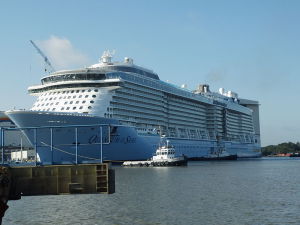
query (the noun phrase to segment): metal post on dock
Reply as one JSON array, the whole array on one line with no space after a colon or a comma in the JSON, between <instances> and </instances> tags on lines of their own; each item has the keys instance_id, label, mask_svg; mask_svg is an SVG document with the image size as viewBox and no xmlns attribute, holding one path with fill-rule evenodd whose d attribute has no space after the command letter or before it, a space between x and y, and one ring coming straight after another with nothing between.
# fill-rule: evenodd
<instances>
[{"instance_id":1,"label":"metal post on dock","mask_svg":"<svg viewBox=\"0 0 300 225\"><path fill-rule=\"evenodd\" d=\"M100 126L100 159L101 161L99 162L103 163L103 150L102 147L103 149L102 135L102 126Z\"/></svg>"},{"instance_id":2,"label":"metal post on dock","mask_svg":"<svg viewBox=\"0 0 300 225\"><path fill-rule=\"evenodd\" d=\"M51 164L53 164L53 128L50 128L50 138L51 138L50 142L51 146L50 145L51 150L50 148L51 152Z\"/></svg>"},{"instance_id":3,"label":"metal post on dock","mask_svg":"<svg viewBox=\"0 0 300 225\"><path fill-rule=\"evenodd\" d=\"M35 156L35 164L37 167L37 128L34 128L34 142Z\"/></svg>"},{"instance_id":4,"label":"metal post on dock","mask_svg":"<svg viewBox=\"0 0 300 225\"><path fill-rule=\"evenodd\" d=\"M1 139L2 153L2 164L4 164L4 129L2 128L0 128L1 134Z\"/></svg>"},{"instance_id":5,"label":"metal post on dock","mask_svg":"<svg viewBox=\"0 0 300 225\"><path fill-rule=\"evenodd\" d=\"M79 128L75 127L75 145L76 149L75 147L76 151L76 166L78 163L78 129Z\"/></svg>"}]
</instances>

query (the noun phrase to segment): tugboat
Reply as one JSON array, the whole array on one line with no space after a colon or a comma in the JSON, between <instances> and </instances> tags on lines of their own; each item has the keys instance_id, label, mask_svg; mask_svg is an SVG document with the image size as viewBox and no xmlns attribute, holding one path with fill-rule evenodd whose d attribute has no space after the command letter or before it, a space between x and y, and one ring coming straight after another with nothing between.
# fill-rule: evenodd
<instances>
[{"instance_id":1,"label":"tugboat","mask_svg":"<svg viewBox=\"0 0 300 225\"><path fill-rule=\"evenodd\" d=\"M190 160L197 161L212 161L229 160L237 160L237 154L230 154L226 151L224 147L219 147L217 151L213 151L209 152L206 156L200 157L198 157Z\"/></svg>"},{"instance_id":2,"label":"tugboat","mask_svg":"<svg viewBox=\"0 0 300 225\"><path fill-rule=\"evenodd\" d=\"M152 167L173 166L186 166L187 164L187 159L184 155L182 156L175 156L176 152L174 147L173 146L169 144L169 140L166 140L166 144L165 144L161 146L156 150L156 154L150 159L146 161L125 161L123 164L124 167L138 167L136 166L143 167L147 167L151 166Z\"/></svg>"},{"instance_id":3,"label":"tugboat","mask_svg":"<svg viewBox=\"0 0 300 225\"><path fill-rule=\"evenodd\" d=\"M237 154L230 154L224 149L220 149L220 151L216 152L214 152L204 157L203 158L202 160L206 161L223 160L237 160Z\"/></svg>"}]
</instances>

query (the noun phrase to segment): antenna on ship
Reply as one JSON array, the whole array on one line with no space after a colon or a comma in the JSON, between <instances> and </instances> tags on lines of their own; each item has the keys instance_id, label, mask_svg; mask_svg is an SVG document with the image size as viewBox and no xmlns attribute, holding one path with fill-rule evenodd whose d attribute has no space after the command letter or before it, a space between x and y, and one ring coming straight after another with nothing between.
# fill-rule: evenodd
<instances>
[{"instance_id":1,"label":"antenna on ship","mask_svg":"<svg viewBox=\"0 0 300 225\"><path fill-rule=\"evenodd\" d=\"M45 72L47 72L46 64L47 66L48 64L49 69L47 70L50 72L54 72L55 70L53 66L51 64L48 58L40 49L31 39L30 42L37 51L43 58L46 65L45 66Z\"/></svg>"},{"instance_id":2,"label":"antenna on ship","mask_svg":"<svg viewBox=\"0 0 300 225\"><path fill-rule=\"evenodd\" d=\"M112 63L111 62L111 60L114 54L115 54L115 50L109 51L110 50L106 50L105 52L104 50L102 57L101 55L100 62L106 64Z\"/></svg>"}]
</instances>

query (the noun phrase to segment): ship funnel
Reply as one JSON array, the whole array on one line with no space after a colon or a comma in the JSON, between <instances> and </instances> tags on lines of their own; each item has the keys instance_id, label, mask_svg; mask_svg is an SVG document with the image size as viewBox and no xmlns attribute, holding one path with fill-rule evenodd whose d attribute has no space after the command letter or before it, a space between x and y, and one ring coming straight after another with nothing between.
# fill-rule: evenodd
<instances>
[{"instance_id":1,"label":"ship funnel","mask_svg":"<svg viewBox=\"0 0 300 225\"><path fill-rule=\"evenodd\" d=\"M209 85L207 84L202 84L204 85L201 84L199 85L198 86L198 92L203 93L205 93L210 92L209 87Z\"/></svg>"}]
</instances>

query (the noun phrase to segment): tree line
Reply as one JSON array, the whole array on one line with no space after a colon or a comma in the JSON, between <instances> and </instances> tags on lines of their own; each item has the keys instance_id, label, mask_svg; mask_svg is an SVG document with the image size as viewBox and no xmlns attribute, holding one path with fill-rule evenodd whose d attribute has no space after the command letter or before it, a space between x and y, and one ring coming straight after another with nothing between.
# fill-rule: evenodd
<instances>
[{"instance_id":1,"label":"tree line","mask_svg":"<svg viewBox=\"0 0 300 225\"><path fill-rule=\"evenodd\" d=\"M300 142L295 143L289 142L285 142L287 143L283 143L276 145L271 145L264 147L262 147L262 155L264 156L271 155L282 154L291 153L300 152Z\"/></svg>"}]
</instances>

